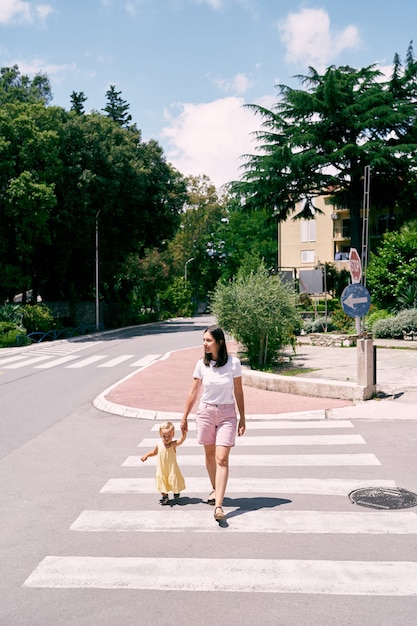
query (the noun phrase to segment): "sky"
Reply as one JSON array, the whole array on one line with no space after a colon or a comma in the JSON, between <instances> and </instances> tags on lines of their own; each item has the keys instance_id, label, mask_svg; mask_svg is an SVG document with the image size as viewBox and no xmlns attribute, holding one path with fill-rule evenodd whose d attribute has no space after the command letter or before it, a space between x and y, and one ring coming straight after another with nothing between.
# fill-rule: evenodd
<instances>
[{"instance_id":1,"label":"sky","mask_svg":"<svg viewBox=\"0 0 417 626\"><path fill-rule=\"evenodd\" d=\"M106 92L112 84L130 106L130 112L145 141L154 139L162 146L166 159L184 175L206 175L218 187L241 176L245 155L257 151L254 134L259 127L259 118L244 104L259 104L271 109L278 99L277 84L302 87L295 76L306 74L310 65L320 72L330 65L347 65L358 68L376 64L389 76L395 52L404 61L408 45L417 35L417 3L413 0L398 0L388 3L377 0L197 0L0 0L0 67L18 66L21 74L47 73L52 87L52 104L70 110L72 92L85 92L85 112L102 110L106 104Z\"/></svg>"}]
</instances>

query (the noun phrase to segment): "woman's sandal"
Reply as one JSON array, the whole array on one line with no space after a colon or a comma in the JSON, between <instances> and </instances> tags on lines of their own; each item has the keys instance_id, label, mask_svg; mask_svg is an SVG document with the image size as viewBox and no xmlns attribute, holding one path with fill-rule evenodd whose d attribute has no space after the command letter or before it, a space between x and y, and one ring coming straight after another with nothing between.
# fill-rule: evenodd
<instances>
[{"instance_id":1,"label":"woman's sandal","mask_svg":"<svg viewBox=\"0 0 417 626\"><path fill-rule=\"evenodd\" d=\"M215 490L212 490L207 500L207 504L212 505L216 504L215 503Z\"/></svg>"},{"instance_id":2,"label":"woman's sandal","mask_svg":"<svg viewBox=\"0 0 417 626\"><path fill-rule=\"evenodd\" d=\"M225 521L226 520L226 516L221 506L217 506L215 507L214 516L215 520L219 522L221 521Z\"/></svg>"}]
</instances>

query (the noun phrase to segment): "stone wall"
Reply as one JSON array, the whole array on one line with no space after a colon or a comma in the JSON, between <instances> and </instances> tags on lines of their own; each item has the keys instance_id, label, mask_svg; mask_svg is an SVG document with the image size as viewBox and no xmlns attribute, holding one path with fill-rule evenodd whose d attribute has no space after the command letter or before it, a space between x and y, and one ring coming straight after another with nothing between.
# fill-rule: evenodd
<instances>
[{"instance_id":1,"label":"stone wall","mask_svg":"<svg viewBox=\"0 0 417 626\"><path fill-rule=\"evenodd\" d=\"M331 346L336 347L349 347L357 345L357 341L360 337L357 335L337 334L329 333L310 333L308 336L310 340L312 345L317 346L323 346L327 347Z\"/></svg>"}]
</instances>

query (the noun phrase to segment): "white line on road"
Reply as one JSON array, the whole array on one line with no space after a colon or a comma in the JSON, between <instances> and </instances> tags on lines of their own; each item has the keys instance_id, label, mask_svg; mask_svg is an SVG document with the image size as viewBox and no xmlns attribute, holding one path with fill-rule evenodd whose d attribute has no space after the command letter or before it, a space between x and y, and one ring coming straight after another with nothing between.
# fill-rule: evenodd
<instances>
[{"instance_id":1,"label":"white line on road","mask_svg":"<svg viewBox=\"0 0 417 626\"><path fill-rule=\"evenodd\" d=\"M137 361L131 364L131 367L144 367L149 364L158 359L162 355L158 354L150 354L145 356Z\"/></svg>"},{"instance_id":2,"label":"white line on road","mask_svg":"<svg viewBox=\"0 0 417 626\"><path fill-rule=\"evenodd\" d=\"M105 363L99 365L100 368L109 367L109 368L117 365L135 356L133 355L127 354L129 355L122 355L118 357L116 357L109 361Z\"/></svg>"},{"instance_id":3,"label":"white line on road","mask_svg":"<svg viewBox=\"0 0 417 626\"><path fill-rule=\"evenodd\" d=\"M6 363L10 363L21 360L26 358L28 356L25 354L20 354L18 355L10 356L8 357L0 358L0 367L4 367L2 366Z\"/></svg>"},{"instance_id":4,"label":"white line on road","mask_svg":"<svg viewBox=\"0 0 417 626\"><path fill-rule=\"evenodd\" d=\"M22 361L21 361L4 366L5 367L2 366L3 369L16 369L30 365L47 359L50 358L50 355L42 355L44 356L39 356L35 357Z\"/></svg>"},{"instance_id":5,"label":"white line on road","mask_svg":"<svg viewBox=\"0 0 417 626\"><path fill-rule=\"evenodd\" d=\"M283 494L305 494L343 496L347 497L351 491L364 487L395 488L396 484L393 480L357 479L316 479L304 478L296 479L292 478L274 479L264 478L260 479L247 477L241 479L232 477L228 482L228 494L236 493L255 494L267 494L271 497L276 497ZM99 492L102 493L125 494L132 493L155 493L155 478L114 478L108 480ZM186 478L186 495L198 493L205 493L207 489L207 478Z\"/></svg>"},{"instance_id":6,"label":"white line on road","mask_svg":"<svg viewBox=\"0 0 417 626\"><path fill-rule=\"evenodd\" d=\"M246 422L246 430L281 430L316 429L330 429L353 428L352 422L346 420L310 422L296 422L286 421L257 421L253 422L249 421ZM196 431L196 426L195 422L189 422L188 427L189 431ZM155 424L151 429L152 431L157 432L159 431L160 424ZM180 428L180 423L178 422L173 424L178 432Z\"/></svg>"},{"instance_id":7,"label":"white line on road","mask_svg":"<svg viewBox=\"0 0 417 626\"><path fill-rule=\"evenodd\" d=\"M417 514L412 512L389 512L385 511L371 512L296 511L292 510L276 511L264 508L253 510L230 509L226 506L228 532L273 533L332 534L417 534ZM120 511L84 510L71 526L69 530L87 532L212 532L218 532L219 526L215 525L210 511L189 511L182 507L175 507L162 511L142 511L136 510Z\"/></svg>"},{"instance_id":8,"label":"white line on road","mask_svg":"<svg viewBox=\"0 0 417 626\"><path fill-rule=\"evenodd\" d=\"M290 593L390 596L417 596L417 563L397 561L368 561L229 559L155 558L125 557L46 556L24 583L26 587L49 588L81 588L198 591Z\"/></svg>"},{"instance_id":9,"label":"white line on road","mask_svg":"<svg viewBox=\"0 0 417 626\"><path fill-rule=\"evenodd\" d=\"M81 368L101 360L108 357L106 356L108 355L95 355L82 360L67 366L67 369L72 368Z\"/></svg>"},{"instance_id":10,"label":"white line on road","mask_svg":"<svg viewBox=\"0 0 417 626\"><path fill-rule=\"evenodd\" d=\"M287 436L255 436L238 438L238 447L246 446L276 446L307 445L354 445L366 443L361 435L291 435ZM137 446L149 448L155 447L155 439L145 438ZM200 446L195 438L187 438L183 445L185 447L193 447Z\"/></svg>"},{"instance_id":11,"label":"white line on road","mask_svg":"<svg viewBox=\"0 0 417 626\"><path fill-rule=\"evenodd\" d=\"M46 369L55 367L63 364L78 358L78 356L74 355L67 355L49 362L48 363L44 363L35 367L35 369Z\"/></svg>"},{"instance_id":12,"label":"white line on road","mask_svg":"<svg viewBox=\"0 0 417 626\"><path fill-rule=\"evenodd\" d=\"M244 467L300 467L311 466L315 467L338 466L365 466L382 465L374 454L335 454L277 455L244 455L234 451L233 456L233 466ZM197 455L182 454L179 450L177 455L180 466L203 466L203 454ZM137 467L143 465L140 456L130 456L123 462L122 466L133 467ZM156 464L156 457L152 457L148 459L148 464Z\"/></svg>"}]
</instances>

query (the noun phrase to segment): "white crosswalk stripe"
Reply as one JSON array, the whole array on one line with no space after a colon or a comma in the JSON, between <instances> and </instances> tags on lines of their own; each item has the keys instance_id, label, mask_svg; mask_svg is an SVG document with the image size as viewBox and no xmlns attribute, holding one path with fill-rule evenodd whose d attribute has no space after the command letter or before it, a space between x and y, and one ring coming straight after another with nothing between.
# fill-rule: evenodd
<instances>
[{"instance_id":1,"label":"white crosswalk stripe","mask_svg":"<svg viewBox=\"0 0 417 626\"><path fill-rule=\"evenodd\" d=\"M152 590L204 591L288 593L413 596L417 596L417 562L384 561L372 562L361 561L234 559L150 558L130 557L89 557L49 556L42 561L37 569L24 583L26 587L147 589Z\"/></svg>"},{"instance_id":2,"label":"white crosswalk stripe","mask_svg":"<svg viewBox=\"0 0 417 626\"><path fill-rule=\"evenodd\" d=\"M329 536L388 537L417 536L417 513L413 511L377 511L355 506L354 510L336 510L350 492L363 487L396 488L396 482L385 476L379 459L371 452L361 453L353 447L367 444L362 436L354 433L336 434L334 430L355 428L350 421L332 422L324 420L313 422L283 421L249 423L248 431L233 451L233 466L240 473L229 478L225 503L227 535L267 533L271 536L315 535L327 542ZM409 560L389 560L311 559L307 553L305 559L272 558L207 558L202 547L201 558L172 558L168 553L154 558L120 555L69 556L51 555L45 557L23 583L25 587L80 589L118 589L260 593L297 593L331 595L417 597L417 563ZM224 536L224 529L213 521L212 506L208 515L206 502L197 498L207 497L208 480L204 468L203 453L193 455L192 450L198 446L195 436L195 424L191 420L189 437L178 451L179 466L184 467L187 487L176 505L161 508L157 503L154 474L156 458L150 458L146 465L141 462L140 455L128 456L122 464L122 468L135 470L133 475L110 478L98 491L106 501L102 509L82 510L69 527L72 534L89 533L150 534L187 533L187 543L199 536L216 533L220 541ZM156 500L152 510L142 507L122 509L120 499L141 495L146 499L149 493ZM150 449L154 447L159 423L149 426L155 437L143 439L137 447ZM273 477L262 474L262 468L285 468L286 476ZM313 471L328 467L339 473L324 477L314 476ZM300 453L283 454L283 447L300 446ZM301 506L313 495L315 508ZM327 498L327 507L320 508L321 498ZM350 446L349 451L336 452L341 446ZM304 431L321 429L319 434L311 434ZM304 446L311 446L307 454L302 453ZM282 435L274 434L279 430L289 431ZM192 498L194 506L186 506ZM137 475L143 467L144 476ZM324 454L323 446L330 451Z\"/></svg>"},{"instance_id":3,"label":"white crosswalk stripe","mask_svg":"<svg viewBox=\"0 0 417 626\"><path fill-rule=\"evenodd\" d=\"M354 428L352 422L345 420L338 420L332 421L328 420L314 421L304 421L300 422L291 420L291 422L285 421L267 421L247 422L246 426L246 430L284 430L288 429L295 430L303 429L314 430L319 429L324 430ZM193 432L196 430L196 426L195 422L188 422L188 428L189 432ZM151 429L154 433L159 431L159 424L155 424ZM180 423L173 422L177 432L180 430Z\"/></svg>"},{"instance_id":4,"label":"white crosswalk stripe","mask_svg":"<svg viewBox=\"0 0 417 626\"><path fill-rule=\"evenodd\" d=\"M100 368L112 368L133 359L135 360L128 366L139 369L145 367L160 358L161 354L152 354L146 355L137 361L135 354L124 354L111 358L103 362L103 360L108 358L107 355L96 355L82 359L79 352L101 342L87 342L81 346L70 344L66 347L58 348L51 348L47 347L15 355L9 355L3 358L0 357L0 369L18 369L32 366L36 369L51 369L55 367L64 366L68 369L79 369L93 365L95 365Z\"/></svg>"},{"instance_id":5,"label":"white crosswalk stripe","mask_svg":"<svg viewBox=\"0 0 417 626\"><path fill-rule=\"evenodd\" d=\"M239 440L239 447L276 446L296 446L326 445L357 445L366 443L361 435L289 435L287 436L271 436L245 437ZM187 438L183 445L184 448L195 447L200 447L195 438ZM145 439L140 442L139 447L150 448L155 446L155 439Z\"/></svg>"},{"instance_id":6,"label":"white crosswalk stripe","mask_svg":"<svg viewBox=\"0 0 417 626\"><path fill-rule=\"evenodd\" d=\"M279 479L269 478L261 479L249 477L245 478L230 478L228 482L228 494L244 493L249 494L304 494L346 496L352 491L363 487L364 483L369 487L395 488L396 484L393 480L363 479L327 479L305 478L296 479L292 478ZM128 493L138 494L155 493L155 481L151 478L114 478L108 480L99 493L127 494ZM207 478L187 478L187 490L196 493L204 493L207 488Z\"/></svg>"},{"instance_id":7,"label":"white crosswalk stripe","mask_svg":"<svg viewBox=\"0 0 417 626\"><path fill-rule=\"evenodd\" d=\"M270 510L253 510L241 516L238 509L232 509L227 518L231 521L229 528L230 532L248 532L252 533L263 532L274 533L301 534L355 534L359 533L372 534L417 534L417 513L406 511L397 512L394 517L391 512L382 511L372 512L299 511L295 510L278 511ZM115 510L111 511L91 510L83 511L71 526L70 530L92 532L114 531L123 532L183 532L187 531L200 532L213 532L213 522L205 511L191 511L180 508L167 515L166 511L141 511L135 510L125 511Z\"/></svg>"},{"instance_id":8,"label":"white crosswalk stripe","mask_svg":"<svg viewBox=\"0 0 417 626\"><path fill-rule=\"evenodd\" d=\"M290 454L282 455L277 454L273 455L263 455L259 456L251 455L233 455L233 466L240 467L303 467L307 466L316 467L355 466L361 466L380 465L380 462L374 454L367 453L363 454L318 454L294 455ZM178 452L178 461L181 466L197 466L201 467L201 455L185 455ZM142 465L141 456L129 456L122 465L128 467L138 467ZM147 462L154 465L156 464L156 457L150 457Z\"/></svg>"}]
</instances>

